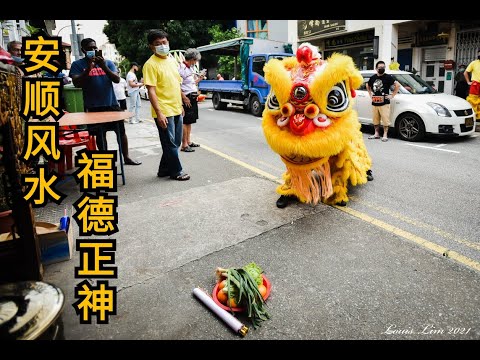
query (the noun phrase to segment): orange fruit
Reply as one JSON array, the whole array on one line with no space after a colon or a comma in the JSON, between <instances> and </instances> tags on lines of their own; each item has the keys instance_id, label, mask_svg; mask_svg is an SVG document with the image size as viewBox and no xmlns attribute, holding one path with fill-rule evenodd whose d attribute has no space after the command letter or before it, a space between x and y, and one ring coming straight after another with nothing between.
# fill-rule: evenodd
<instances>
[{"instance_id":1,"label":"orange fruit","mask_svg":"<svg viewBox=\"0 0 480 360\"><path fill-rule=\"evenodd\" d=\"M225 304L226 304L227 300L228 297L226 293L225 293L221 290L219 291L218 291L217 295L217 299L218 299L220 303Z\"/></svg>"},{"instance_id":2,"label":"orange fruit","mask_svg":"<svg viewBox=\"0 0 480 360\"><path fill-rule=\"evenodd\" d=\"M224 288L226 286L227 282L227 280L222 280L219 284L218 288L219 290Z\"/></svg>"},{"instance_id":3,"label":"orange fruit","mask_svg":"<svg viewBox=\"0 0 480 360\"><path fill-rule=\"evenodd\" d=\"M263 298L265 298L265 297L267 293L267 289L265 285L261 284L262 285L258 285L258 289Z\"/></svg>"},{"instance_id":4,"label":"orange fruit","mask_svg":"<svg viewBox=\"0 0 480 360\"><path fill-rule=\"evenodd\" d=\"M230 298L229 300L228 298L227 305L228 306L229 306L233 308L236 308L238 306L234 298Z\"/></svg>"}]
</instances>

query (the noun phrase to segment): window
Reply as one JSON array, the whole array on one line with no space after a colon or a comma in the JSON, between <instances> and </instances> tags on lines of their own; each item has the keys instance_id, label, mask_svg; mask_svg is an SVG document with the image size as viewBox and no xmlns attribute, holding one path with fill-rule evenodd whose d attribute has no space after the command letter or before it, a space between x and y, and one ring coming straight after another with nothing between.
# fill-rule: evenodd
<instances>
[{"instance_id":1,"label":"window","mask_svg":"<svg viewBox=\"0 0 480 360\"><path fill-rule=\"evenodd\" d=\"M268 39L268 21L266 20L247 20L247 35L248 37L264 39Z\"/></svg>"},{"instance_id":2,"label":"window","mask_svg":"<svg viewBox=\"0 0 480 360\"><path fill-rule=\"evenodd\" d=\"M258 73L260 76L264 77L264 73L263 68L265 64L266 60L264 56L258 56L253 58L252 68L252 72Z\"/></svg>"}]
</instances>

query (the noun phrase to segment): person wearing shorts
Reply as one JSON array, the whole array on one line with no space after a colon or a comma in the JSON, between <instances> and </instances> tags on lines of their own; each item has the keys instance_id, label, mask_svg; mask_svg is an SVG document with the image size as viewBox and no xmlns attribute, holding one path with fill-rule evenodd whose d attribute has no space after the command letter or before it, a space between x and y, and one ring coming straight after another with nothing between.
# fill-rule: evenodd
<instances>
[{"instance_id":1,"label":"person wearing shorts","mask_svg":"<svg viewBox=\"0 0 480 360\"><path fill-rule=\"evenodd\" d=\"M383 134L382 141L384 142L388 141L388 131L390 124L390 100L395 97L399 89L399 83L390 75L385 73L385 63L382 61L378 61L375 66L377 73L370 78L366 85L369 95L372 100L373 116L373 122L375 131L374 135L370 136L369 139L381 139L379 131L380 125L381 123L383 127ZM390 89L393 84L394 88L392 94L390 94Z\"/></svg>"},{"instance_id":2,"label":"person wearing shorts","mask_svg":"<svg viewBox=\"0 0 480 360\"><path fill-rule=\"evenodd\" d=\"M181 90L182 92L182 100L184 112L183 123L183 130L181 151L188 152L194 152L193 147L198 147L198 144L191 141L191 130L192 124L197 122L198 116L198 89L197 84L204 78L204 74L198 75L194 73L194 66L201 58L200 52L196 49L190 48L185 51L185 60L179 64L179 73L182 78Z\"/></svg>"}]
</instances>

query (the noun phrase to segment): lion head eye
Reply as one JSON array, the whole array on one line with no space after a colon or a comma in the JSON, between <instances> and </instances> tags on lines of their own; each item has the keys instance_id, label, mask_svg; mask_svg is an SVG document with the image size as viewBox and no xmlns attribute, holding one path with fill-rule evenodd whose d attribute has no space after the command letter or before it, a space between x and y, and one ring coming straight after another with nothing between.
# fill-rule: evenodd
<instances>
[{"instance_id":1,"label":"lion head eye","mask_svg":"<svg viewBox=\"0 0 480 360\"><path fill-rule=\"evenodd\" d=\"M268 96L267 101L267 108L271 110L279 110L280 108L278 101L274 93L273 92Z\"/></svg>"},{"instance_id":2,"label":"lion head eye","mask_svg":"<svg viewBox=\"0 0 480 360\"><path fill-rule=\"evenodd\" d=\"M334 112L341 112L347 109L349 104L349 100L344 82L341 82L332 87L332 88L328 94L327 101L327 110Z\"/></svg>"},{"instance_id":3,"label":"lion head eye","mask_svg":"<svg viewBox=\"0 0 480 360\"><path fill-rule=\"evenodd\" d=\"M294 99L298 100L300 101L305 99L308 95L308 89L304 86L297 86L297 87L293 89L293 93L292 94Z\"/></svg>"}]
</instances>

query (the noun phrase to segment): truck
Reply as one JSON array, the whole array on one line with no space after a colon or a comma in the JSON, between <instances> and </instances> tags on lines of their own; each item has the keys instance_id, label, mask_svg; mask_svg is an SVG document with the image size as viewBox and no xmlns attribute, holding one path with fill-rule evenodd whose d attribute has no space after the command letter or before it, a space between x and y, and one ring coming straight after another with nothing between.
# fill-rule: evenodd
<instances>
[{"instance_id":1,"label":"truck","mask_svg":"<svg viewBox=\"0 0 480 360\"><path fill-rule=\"evenodd\" d=\"M283 58L293 56L293 53L285 51L286 50L292 51L289 44L281 45L284 47L284 52L275 52L271 51L279 47L279 43L266 40L244 37L229 40L214 44L197 47L200 52L209 52L215 55L229 55L237 57L240 56L241 79L237 80L203 80L198 83L199 90L203 93L211 93L213 106L215 110L226 110L228 104L243 106L245 110L250 111L253 115L258 117L262 114L270 87L265 81L263 67L270 60L274 58L282 60ZM267 51L253 53L256 44L256 49L262 49Z\"/></svg>"}]
</instances>

